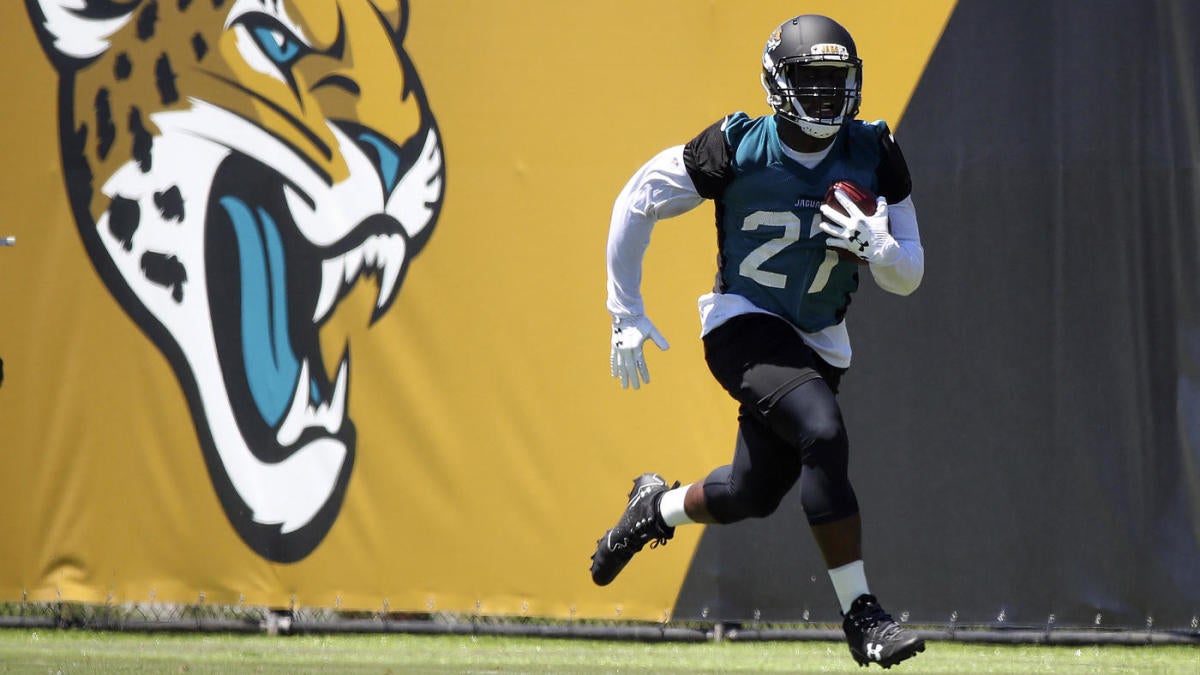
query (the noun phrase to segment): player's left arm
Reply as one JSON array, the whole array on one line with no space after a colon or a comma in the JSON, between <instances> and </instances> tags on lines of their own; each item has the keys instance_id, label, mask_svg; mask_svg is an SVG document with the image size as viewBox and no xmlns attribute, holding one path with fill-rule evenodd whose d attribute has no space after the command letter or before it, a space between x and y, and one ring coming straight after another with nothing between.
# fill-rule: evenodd
<instances>
[{"instance_id":1,"label":"player's left arm","mask_svg":"<svg viewBox=\"0 0 1200 675\"><path fill-rule=\"evenodd\" d=\"M886 199L889 228L898 245L899 255L889 256L888 264L870 264L870 270L877 285L886 291L901 295L909 295L920 285L924 270L924 254L921 242L915 206L913 202L911 177L905 160L891 132L885 128L880 140L880 162L876 169L880 195Z\"/></svg>"}]
</instances>

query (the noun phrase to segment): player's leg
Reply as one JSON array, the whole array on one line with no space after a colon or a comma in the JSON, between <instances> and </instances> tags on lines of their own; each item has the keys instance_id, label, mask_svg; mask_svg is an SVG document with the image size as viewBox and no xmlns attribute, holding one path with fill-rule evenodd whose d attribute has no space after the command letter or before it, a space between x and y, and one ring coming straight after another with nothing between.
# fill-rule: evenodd
<instances>
[{"instance_id":1,"label":"player's leg","mask_svg":"<svg viewBox=\"0 0 1200 675\"><path fill-rule=\"evenodd\" d=\"M774 511L801 474L800 455L783 443L757 414L742 415L732 464L716 468L703 480L684 486L677 483L671 489L658 474L644 474L637 478L624 512L617 524L599 539L591 567L594 583L607 585L646 544L664 543L672 537L677 526L696 523L730 523L752 517L765 517Z\"/></svg>"},{"instance_id":2,"label":"player's leg","mask_svg":"<svg viewBox=\"0 0 1200 675\"><path fill-rule=\"evenodd\" d=\"M840 372L814 361L814 368L822 372L822 377L804 382L781 395L762 401L760 412L771 431L796 451L803 468L800 479L802 504L815 539L828 568L832 570L861 560L861 525L858 504L848 473L849 442L836 395ZM855 590L866 592L864 578L861 585L847 589L837 588L842 606L845 610L859 593L845 594Z\"/></svg>"},{"instance_id":3,"label":"player's leg","mask_svg":"<svg viewBox=\"0 0 1200 675\"><path fill-rule=\"evenodd\" d=\"M848 476L849 443L836 396L840 373L818 361L814 366L823 374L820 379L810 380L762 404L761 413L773 432L799 450L803 467L800 481L801 499L811 530L825 560L829 575L844 616L843 628L853 658L863 666L873 661L887 668L924 650L924 642L916 633L901 626L883 609L868 587L861 551L861 521L857 499Z\"/></svg>"},{"instance_id":4,"label":"player's leg","mask_svg":"<svg viewBox=\"0 0 1200 675\"><path fill-rule=\"evenodd\" d=\"M701 481L687 487L688 493L684 504L688 517L697 522L729 524L749 518L764 518L775 512L782 500L795 484L801 473L800 456L780 440L757 415L745 414L739 417L739 426L732 463L713 470Z\"/></svg>"},{"instance_id":5,"label":"player's leg","mask_svg":"<svg viewBox=\"0 0 1200 675\"><path fill-rule=\"evenodd\" d=\"M740 405L738 443L732 466L715 470L705 482L704 499L689 499L690 511L711 514L716 522L732 522L747 517L764 517L771 514L798 478L815 484L801 496L811 522L829 523L858 512L846 473L848 445L840 411L829 384L836 387L840 372L817 358L793 327L776 317L760 313L735 317L705 337L705 357L714 377ZM801 478L804 465L815 464L820 468L811 477ZM695 488L688 495L700 496Z\"/></svg>"},{"instance_id":6,"label":"player's leg","mask_svg":"<svg viewBox=\"0 0 1200 675\"><path fill-rule=\"evenodd\" d=\"M783 496L794 484L800 472L799 457L771 434L754 412L743 405L741 419L756 418L751 429L740 428L733 464L716 469L704 480L681 487L677 482L673 488L659 474L647 473L636 478L624 510L617 523L600 537L591 561L592 579L599 585L607 585L621 572L635 554L648 544L652 546L669 541L678 525L695 523L730 522L753 515L764 516L773 511ZM762 333L754 328L760 319L744 320L739 316L720 328L717 338L705 337L706 352L711 352L710 367L726 389L734 388L741 379L740 369L747 359L755 359L757 353L770 354L778 340L767 331L765 340L757 339ZM707 504L706 489L720 494L715 518ZM778 318L764 316L772 329L782 325L790 331ZM748 443L745 437L747 433L757 439ZM753 456L748 448L755 448Z\"/></svg>"},{"instance_id":7,"label":"player's leg","mask_svg":"<svg viewBox=\"0 0 1200 675\"><path fill-rule=\"evenodd\" d=\"M706 356L715 376L743 406L740 438L752 446L747 456L754 458L753 448L760 447L796 458L802 467L800 474L801 499L811 530L823 556L845 619L844 627L852 655L861 665L873 661L887 667L923 651L925 643L914 633L901 627L883 610L868 588L861 553L861 524L857 500L848 475L849 442L836 395L842 372L821 360L790 327L771 317L748 316L733 320L730 331L706 338ZM776 471L779 463L750 463L748 475L734 474L734 482L764 490L771 480L757 475L757 470ZM709 489L705 490L706 506L719 522L726 516ZM775 495L768 492L756 499L743 497L744 503L757 503L761 514Z\"/></svg>"}]
</instances>

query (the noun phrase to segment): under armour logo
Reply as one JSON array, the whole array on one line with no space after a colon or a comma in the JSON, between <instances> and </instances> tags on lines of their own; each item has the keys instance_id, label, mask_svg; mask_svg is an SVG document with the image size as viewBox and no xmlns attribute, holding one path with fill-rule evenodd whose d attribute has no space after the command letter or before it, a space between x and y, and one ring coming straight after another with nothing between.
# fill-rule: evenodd
<instances>
[{"instance_id":1,"label":"under armour logo","mask_svg":"<svg viewBox=\"0 0 1200 675\"><path fill-rule=\"evenodd\" d=\"M869 658L877 661L881 659L883 644L881 643L867 643L866 649L866 653Z\"/></svg>"},{"instance_id":2,"label":"under armour logo","mask_svg":"<svg viewBox=\"0 0 1200 675\"><path fill-rule=\"evenodd\" d=\"M849 239L848 242L855 242L859 243L859 252L864 252L869 245L869 241L864 238L860 238L860 232L855 231Z\"/></svg>"}]
</instances>

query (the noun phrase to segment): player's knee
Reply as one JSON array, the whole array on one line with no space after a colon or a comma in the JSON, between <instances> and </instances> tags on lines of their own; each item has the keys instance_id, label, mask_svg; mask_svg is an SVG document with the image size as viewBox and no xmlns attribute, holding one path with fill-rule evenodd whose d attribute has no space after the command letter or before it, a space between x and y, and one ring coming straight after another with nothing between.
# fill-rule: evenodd
<instances>
[{"instance_id":1,"label":"player's knee","mask_svg":"<svg viewBox=\"0 0 1200 675\"><path fill-rule=\"evenodd\" d=\"M818 525L843 519L858 513L858 505L854 490L848 478L844 465L813 466L806 469L801 479L801 503L811 525Z\"/></svg>"},{"instance_id":2,"label":"player's knee","mask_svg":"<svg viewBox=\"0 0 1200 675\"><path fill-rule=\"evenodd\" d=\"M844 482L823 492L812 489L803 492L801 496L802 506L810 525L821 525L845 519L859 513L859 508L854 491L848 482Z\"/></svg>"},{"instance_id":3,"label":"player's knee","mask_svg":"<svg viewBox=\"0 0 1200 675\"><path fill-rule=\"evenodd\" d=\"M725 482L706 481L704 488L706 504L709 513L719 524L728 524L751 518L765 518L776 511L782 500L783 495L760 489L753 489L749 486Z\"/></svg>"},{"instance_id":4,"label":"player's knee","mask_svg":"<svg viewBox=\"0 0 1200 675\"><path fill-rule=\"evenodd\" d=\"M835 463L843 463L847 460L849 452L846 431L840 420L831 420L826 424L814 425L806 435L802 444L801 461L808 466Z\"/></svg>"},{"instance_id":5,"label":"player's knee","mask_svg":"<svg viewBox=\"0 0 1200 675\"><path fill-rule=\"evenodd\" d=\"M768 495L756 493L746 493L733 495L710 506L710 512L717 521L722 524L727 524L753 518L759 519L768 517L775 512L782 500Z\"/></svg>"},{"instance_id":6,"label":"player's knee","mask_svg":"<svg viewBox=\"0 0 1200 675\"><path fill-rule=\"evenodd\" d=\"M845 443L846 434L841 418L835 414L830 414L817 417L806 422L803 434L810 445L833 446Z\"/></svg>"},{"instance_id":7,"label":"player's knee","mask_svg":"<svg viewBox=\"0 0 1200 675\"><path fill-rule=\"evenodd\" d=\"M773 431L790 445L801 450L802 456L814 453L825 454L829 452L838 452L839 448L847 445L845 427L837 404L821 380L815 380L799 387L780 401L770 410L765 412L765 418Z\"/></svg>"}]
</instances>

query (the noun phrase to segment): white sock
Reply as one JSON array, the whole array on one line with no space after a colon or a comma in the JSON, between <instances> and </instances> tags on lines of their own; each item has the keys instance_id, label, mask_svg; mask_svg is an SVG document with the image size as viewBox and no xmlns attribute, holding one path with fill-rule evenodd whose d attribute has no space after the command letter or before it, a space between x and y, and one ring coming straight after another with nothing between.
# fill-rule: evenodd
<instances>
[{"instance_id":1,"label":"white sock","mask_svg":"<svg viewBox=\"0 0 1200 675\"><path fill-rule=\"evenodd\" d=\"M662 495L659 505L659 512L665 524L669 527L696 523L686 513L684 507L684 499L690 484L670 490Z\"/></svg>"},{"instance_id":2,"label":"white sock","mask_svg":"<svg viewBox=\"0 0 1200 675\"><path fill-rule=\"evenodd\" d=\"M869 593L863 561L858 560L830 570L828 572L843 612L848 613L853 602L861 595Z\"/></svg>"}]
</instances>

